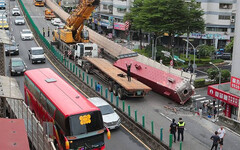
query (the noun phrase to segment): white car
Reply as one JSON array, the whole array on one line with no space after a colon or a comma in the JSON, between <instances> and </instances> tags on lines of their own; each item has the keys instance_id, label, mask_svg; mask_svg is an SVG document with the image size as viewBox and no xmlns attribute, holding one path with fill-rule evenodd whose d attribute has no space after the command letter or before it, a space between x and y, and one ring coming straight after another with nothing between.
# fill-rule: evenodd
<instances>
[{"instance_id":1,"label":"white car","mask_svg":"<svg viewBox=\"0 0 240 150\"><path fill-rule=\"evenodd\" d=\"M53 18L51 21L51 23L55 26L57 26L62 23L60 18Z\"/></svg>"},{"instance_id":2,"label":"white car","mask_svg":"<svg viewBox=\"0 0 240 150\"><path fill-rule=\"evenodd\" d=\"M16 24L14 25L24 25L25 23L24 17L20 16L17 16L15 19L14 23Z\"/></svg>"},{"instance_id":3,"label":"white car","mask_svg":"<svg viewBox=\"0 0 240 150\"><path fill-rule=\"evenodd\" d=\"M33 35L31 31L32 30L26 29L22 29L21 33L20 31L20 36L22 40L33 40Z\"/></svg>"},{"instance_id":4,"label":"white car","mask_svg":"<svg viewBox=\"0 0 240 150\"><path fill-rule=\"evenodd\" d=\"M109 129L115 129L119 127L121 122L121 118L119 116L114 110L111 105L106 102L106 101L99 97L94 97L87 99L92 103L99 108L102 114L103 120L105 127L107 127Z\"/></svg>"},{"instance_id":5,"label":"white car","mask_svg":"<svg viewBox=\"0 0 240 150\"><path fill-rule=\"evenodd\" d=\"M20 12L19 8L16 8L16 7L12 9L12 15L15 16L20 16Z\"/></svg>"}]
</instances>

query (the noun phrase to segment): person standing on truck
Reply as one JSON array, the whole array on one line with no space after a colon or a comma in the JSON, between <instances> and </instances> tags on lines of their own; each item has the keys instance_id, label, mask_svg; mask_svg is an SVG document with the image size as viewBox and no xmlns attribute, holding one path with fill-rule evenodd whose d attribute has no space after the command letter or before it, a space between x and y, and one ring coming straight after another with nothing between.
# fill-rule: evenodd
<instances>
[{"instance_id":1,"label":"person standing on truck","mask_svg":"<svg viewBox=\"0 0 240 150\"><path fill-rule=\"evenodd\" d=\"M127 71L127 75L129 83L131 80L131 71L130 73L131 66L132 64L130 62L129 66L126 62Z\"/></svg>"}]
</instances>

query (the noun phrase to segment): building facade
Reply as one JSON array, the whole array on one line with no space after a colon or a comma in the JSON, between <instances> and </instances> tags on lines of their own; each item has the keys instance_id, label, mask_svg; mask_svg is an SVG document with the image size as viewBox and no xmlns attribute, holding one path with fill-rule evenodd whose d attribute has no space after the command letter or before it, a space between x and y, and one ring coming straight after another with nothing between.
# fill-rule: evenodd
<instances>
[{"instance_id":1,"label":"building facade","mask_svg":"<svg viewBox=\"0 0 240 150\"><path fill-rule=\"evenodd\" d=\"M198 44L205 44L212 45L219 49L220 49L224 48L226 44L230 42L231 38L234 36L236 9L236 0L196 0L196 2L200 5L204 12L203 19L204 17L205 23L205 32L204 34L198 33L191 33L190 38L197 39L199 39L200 43Z\"/></svg>"}]
</instances>

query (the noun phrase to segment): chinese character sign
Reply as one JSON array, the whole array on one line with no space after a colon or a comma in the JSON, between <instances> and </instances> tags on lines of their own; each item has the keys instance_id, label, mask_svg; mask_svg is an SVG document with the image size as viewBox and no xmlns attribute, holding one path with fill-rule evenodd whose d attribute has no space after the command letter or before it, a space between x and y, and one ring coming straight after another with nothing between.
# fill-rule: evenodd
<instances>
[{"instance_id":1,"label":"chinese character sign","mask_svg":"<svg viewBox=\"0 0 240 150\"><path fill-rule=\"evenodd\" d=\"M231 83L230 84L231 88L233 88L239 90L240 90L240 79L233 76L231 76Z\"/></svg>"},{"instance_id":2,"label":"chinese character sign","mask_svg":"<svg viewBox=\"0 0 240 150\"><path fill-rule=\"evenodd\" d=\"M217 89L211 86L209 86L208 89L208 95L220 100L236 107L238 107L239 103L239 97L236 96L230 93Z\"/></svg>"}]
</instances>

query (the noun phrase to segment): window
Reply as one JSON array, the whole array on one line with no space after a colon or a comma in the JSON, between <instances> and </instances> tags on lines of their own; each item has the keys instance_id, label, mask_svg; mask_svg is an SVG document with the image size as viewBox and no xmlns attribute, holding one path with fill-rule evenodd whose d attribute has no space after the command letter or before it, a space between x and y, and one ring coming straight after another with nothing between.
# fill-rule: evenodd
<instances>
[{"instance_id":1,"label":"window","mask_svg":"<svg viewBox=\"0 0 240 150\"><path fill-rule=\"evenodd\" d=\"M237 116L238 114L238 108L233 106L231 106L232 110L231 109L232 113L231 111L232 114Z\"/></svg>"},{"instance_id":2,"label":"window","mask_svg":"<svg viewBox=\"0 0 240 150\"><path fill-rule=\"evenodd\" d=\"M231 28L231 33L234 33L235 32L235 28Z\"/></svg>"},{"instance_id":3,"label":"window","mask_svg":"<svg viewBox=\"0 0 240 150\"><path fill-rule=\"evenodd\" d=\"M230 20L231 16L219 15L219 20Z\"/></svg>"},{"instance_id":4,"label":"window","mask_svg":"<svg viewBox=\"0 0 240 150\"><path fill-rule=\"evenodd\" d=\"M219 6L220 9L232 9L232 4L220 3Z\"/></svg>"},{"instance_id":5,"label":"window","mask_svg":"<svg viewBox=\"0 0 240 150\"><path fill-rule=\"evenodd\" d=\"M101 19L108 20L108 19L110 17L106 16L101 15Z\"/></svg>"},{"instance_id":6,"label":"window","mask_svg":"<svg viewBox=\"0 0 240 150\"><path fill-rule=\"evenodd\" d=\"M208 27L207 26L206 31L210 31L221 32L227 32L227 28L222 28L212 27Z\"/></svg>"},{"instance_id":7,"label":"window","mask_svg":"<svg viewBox=\"0 0 240 150\"><path fill-rule=\"evenodd\" d=\"M108 6L107 5L103 5L103 9L106 10L108 9Z\"/></svg>"},{"instance_id":8,"label":"window","mask_svg":"<svg viewBox=\"0 0 240 150\"><path fill-rule=\"evenodd\" d=\"M124 8L117 8L117 12L121 13L125 13L126 12L126 8L122 9Z\"/></svg>"},{"instance_id":9,"label":"window","mask_svg":"<svg viewBox=\"0 0 240 150\"><path fill-rule=\"evenodd\" d=\"M123 20L118 18L115 18L115 22L123 22Z\"/></svg>"}]
</instances>

